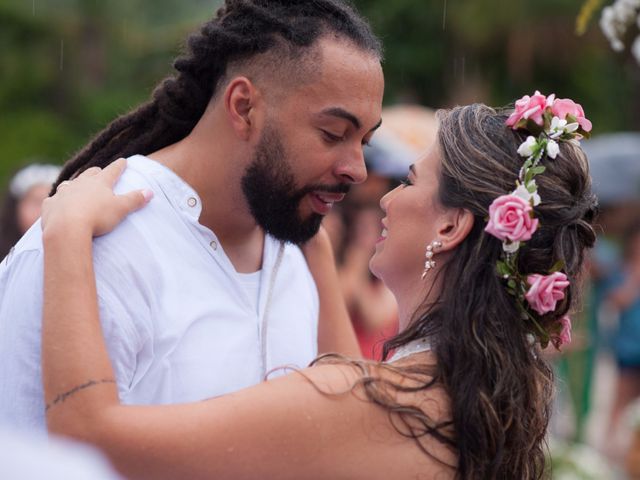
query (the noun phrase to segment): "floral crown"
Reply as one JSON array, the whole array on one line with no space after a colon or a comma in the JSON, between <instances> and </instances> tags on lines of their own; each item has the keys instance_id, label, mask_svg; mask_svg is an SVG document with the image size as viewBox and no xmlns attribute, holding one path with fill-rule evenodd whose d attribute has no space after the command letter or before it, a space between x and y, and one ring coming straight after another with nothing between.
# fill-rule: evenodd
<instances>
[{"instance_id":1,"label":"floral crown","mask_svg":"<svg viewBox=\"0 0 640 480\"><path fill-rule=\"evenodd\" d=\"M571 341L571 321L566 315L547 331L538 321L532 312L543 315L556 310L557 303L565 297L564 290L570 285L567 276L561 271L564 267L564 261L558 261L549 272L532 274L525 277L517 270L518 249L532 237L540 224L533 209L542 202L534 177L545 172L545 166L540 164L543 158L555 159L559 152L559 140L579 144L580 138L589 138L592 124L585 116L582 107L569 99L557 99L553 94L547 97L537 91L531 96L526 95L515 103L515 110L506 121L506 125L514 130L528 131L531 135L518 147L517 153L526 159L520 171L514 190L510 193L496 198L489 207L489 217L485 231L502 241L503 254L497 264L497 272L506 282L508 292L515 297L523 319L530 324L532 337L539 340L544 349L550 341L557 349Z\"/></svg>"}]
</instances>

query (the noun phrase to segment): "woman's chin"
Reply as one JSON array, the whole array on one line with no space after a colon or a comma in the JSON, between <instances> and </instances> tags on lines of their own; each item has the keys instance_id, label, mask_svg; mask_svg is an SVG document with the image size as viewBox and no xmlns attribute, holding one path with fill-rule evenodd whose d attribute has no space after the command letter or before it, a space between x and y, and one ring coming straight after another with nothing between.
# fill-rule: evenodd
<instances>
[{"instance_id":1,"label":"woman's chin","mask_svg":"<svg viewBox=\"0 0 640 480\"><path fill-rule=\"evenodd\" d=\"M384 282L384 279L382 273L382 269L380 268L378 258L378 254L374 253L369 262L369 269L372 274L377 278Z\"/></svg>"}]
</instances>

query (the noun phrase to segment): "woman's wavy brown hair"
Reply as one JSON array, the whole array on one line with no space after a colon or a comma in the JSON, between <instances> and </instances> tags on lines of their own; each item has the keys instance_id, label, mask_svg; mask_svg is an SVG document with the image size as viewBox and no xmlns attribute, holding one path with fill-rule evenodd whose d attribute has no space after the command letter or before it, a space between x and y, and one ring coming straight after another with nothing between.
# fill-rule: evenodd
<instances>
[{"instance_id":1,"label":"woman's wavy brown hair","mask_svg":"<svg viewBox=\"0 0 640 480\"><path fill-rule=\"evenodd\" d=\"M414 437L424 449L423 439L430 435L454 449L457 456L456 477L460 479L541 479L549 472L545 465L545 441L553 391L553 374L538 345L532 345L528 337L529 327L521 320L515 299L507 293L503 280L496 274L496 264L502 253L501 241L484 232L489 206L494 199L513 190L523 161L516 151L527 135L505 127L506 114L479 103L437 112L440 124L437 140L441 158L438 200L446 207L466 209L474 215L473 229L438 273L442 287L437 299L424 304L415 314L408 328L385 344L384 358L394 349L420 338L429 337L437 360L436 366L412 365L405 375L424 380L416 391L442 386L448 394L452 413L451 423L437 425L420 410L394 401L395 395L389 395L390 382L372 378L363 364L362 385L370 400L387 408L399 432ZM577 307L585 249L593 246L596 236L592 226L597 206L592 192L587 159L578 146L562 141L557 159L542 159L547 171L536 177L542 203L534 209L541 225L530 241L519 250L519 270L521 274L546 273L559 259L565 262L564 272L572 282L555 312L536 318L546 328ZM390 387L399 393L403 388L396 385Z\"/></svg>"}]
</instances>

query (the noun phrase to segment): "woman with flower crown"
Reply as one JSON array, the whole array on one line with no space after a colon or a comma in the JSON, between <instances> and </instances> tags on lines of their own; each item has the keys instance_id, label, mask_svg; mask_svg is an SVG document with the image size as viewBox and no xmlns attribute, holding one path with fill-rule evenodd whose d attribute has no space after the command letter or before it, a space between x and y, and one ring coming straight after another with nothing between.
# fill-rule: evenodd
<instances>
[{"instance_id":1,"label":"woman with flower crown","mask_svg":"<svg viewBox=\"0 0 640 480\"><path fill-rule=\"evenodd\" d=\"M579 104L539 93L519 99L511 116L479 104L439 112L440 126L436 145L411 167L406 182L382 198L382 232L369 267L393 291L399 306L400 333L385 345L385 362L379 363L330 355L317 359L309 368L283 375L242 391L198 403L166 406L121 406L100 329L91 257L92 237L112 230L123 217L148 202L146 191L114 197L111 189L125 165L123 159L102 170L89 169L45 202L43 218L45 253L45 302L43 332L43 377L49 430L89 442L103 449L120 471L129 478L343 478L534 479L548 476L544 450L553 386L552 372L540 351L550 344L559 349L570 340L570 314L577 301L585 251L596 241L592 225L596 204L591 192L587 161L577 142L592 129ZM341 315L329 241L322 233L303 248L321 293L323 315Z\"/></svg>"}]
</instances>

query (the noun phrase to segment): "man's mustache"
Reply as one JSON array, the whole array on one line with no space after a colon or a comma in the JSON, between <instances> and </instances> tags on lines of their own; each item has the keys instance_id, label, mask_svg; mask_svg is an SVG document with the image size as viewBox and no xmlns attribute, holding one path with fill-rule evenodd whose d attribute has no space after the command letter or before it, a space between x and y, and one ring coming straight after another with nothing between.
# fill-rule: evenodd
<instances>
[{"instance_id":1,"label":"man's mustache","mask_svg":"<svg viewBox=\"0 0 640 480\"><path fill-rule=\"evenodd\" d=\"M303 196L309 193L315 192L336 193L340 193L347 194L350 190L352 184L344 183L331 185L321 184L310 185L303 188L300 192L300 196Z\"/></svg>"}]
</instances>

